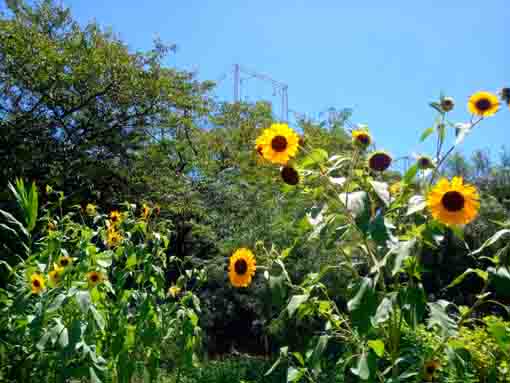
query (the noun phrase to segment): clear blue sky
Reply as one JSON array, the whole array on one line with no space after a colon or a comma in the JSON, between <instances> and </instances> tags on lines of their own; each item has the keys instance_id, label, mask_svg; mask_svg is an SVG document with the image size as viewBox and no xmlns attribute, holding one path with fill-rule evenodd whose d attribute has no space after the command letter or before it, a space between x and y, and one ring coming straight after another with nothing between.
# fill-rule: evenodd
<instances>
[{"instance_id":1,"label":"clear blue sky","mask_svg":"<svg viewBox=\"0 0 510 383\"><path fill-rule=\"evenodd\" d=\"M289 108L300 112L315 115L329 107L355 107L353 122L368 123L379 147L400 155L415 151L428 151L429 145L418 145L418 138L421 132L432 124L435 113L427 104L438 96L441 90L455 98L457 105L451 119L461 122L468 120L466 100L476 90L496 90L503 86L510 86L510 4L508 0L464 1L367 1L359 2L334 0L298 1L155 0L149 1L119 0L62 0L73 9L74 16L82 23L93 20L110 27L134 50L148 50L155 36L178 45L178 52L167 59L168 65L186 69L198 69L200 78L216 80L231 70L232 64L239 63L289 84ZM510 145L510 110L506 105L496 116L486 121L467 138L462 150L467 153L476 148L490 148L495 157L500 146L506 142ZM250 79L243 88L243 95L249 100L272 97L271 87ZM231 100L233 81L230 75L222 81L217 91L219 98Z\"/></svg>"}]
</instances>

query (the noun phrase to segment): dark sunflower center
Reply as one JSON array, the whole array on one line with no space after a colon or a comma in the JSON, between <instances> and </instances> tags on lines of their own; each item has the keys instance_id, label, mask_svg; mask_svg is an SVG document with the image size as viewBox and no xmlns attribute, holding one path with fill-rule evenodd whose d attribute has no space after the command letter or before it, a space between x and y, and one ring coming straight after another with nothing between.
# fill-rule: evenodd
<instances>
[{"instance_id":1,"label":"dark sunflower center","mask_svg":"<svg viewBox=\"0 0 510 383\"><path fill-rule=\"evenodd\" d=\"M111 217L111 219L114 223L115 222L118 220L118 216L114 215Z\"/></svg>"},{"instance_id":2,"label":"dark sunflower center","mask_svg":"<svg viewBox=\"0 0 510 383\"><path fill-rule=\"evenodd\" d=\"M435 370L435 367L431 365L429 366L427 366L426 369L427 374L431 375L434 374Z\"/></svg>"},{"instance_id":3,"label":"dark sunflower center","mask_svg":"<svg viewBox=\"0 0 510 383\"><path fill-rule=\"evenodd\" d=\"M420 159L419 157L418 164L421 169L423 169L430 168L432 165L432 163L430 159L426 157L421 157Z\"/></svg>"},{"instance_id":4,"label":"dark sunflower center","mask_svg":"<svg viewBox=\"0 0 510 383\"><path fill-rule=\"evenodd\" d=\"M475 104L477 109L481 111L485 111L489 109L490 109L491 105L492 105L489 99L485 98L484 98L477 100Z\"/></svg>"},{"instance_id":5,"label":"dark sunflower center","mask_svg":"<svg viewBox=\"0 0 510 383\"><path fill-rule=\"evenodd\" d=\"M99 276L97 274L93 274L90 276L90 280L93 282L97 282L99 280Z\"/></svg>"},{"instance_id":6,"label":"dark sunflower center","mask_svg":"<svg viewBox=\"0 0 510 383\"><path fill-rule=\"evenodd\" d=\"M370 140L369 136L365 134L362 134L357 136L357 141L361 144L365 146L369 145L370 141Z\"/></svg>"},{"instance_id":7,"label":"dark sunflower center","mask_svg":"<svg viewBox=\"0 0 510 383\"><path fill-rule=\"evenodd\" d=\"M299 175L297 171L294 168L290 167L284 167L281 172L281 176L284 182L290 185L295 185L299 183Z\"/></svg>"},{"instance_id":8,"label":"dark sunflower center","mask_svg":"<svg viewBox=\"0 0 510 383\"><path fill-rule=\"evenodd\" d=\"M510 103L510 88L503 88L501 92L501 97L505 102Z\"/></svg>"},{"instance_id":9,"label":"dark sunflower center","mask_svg":"<svg viewBox=\"0 0 510 383\"><path fill-rule=\"evenodd\" d=\"M463 196L460 192L454 191L449 191L443 195L441 202L445 209L451 212L456 212L462 210L464 206L465 202L465 200Z\"/></svg>"},{"instance_id":10,"label":"dark sunflower center","mask_svg":"<svg viewBox=\"0 0 510 383\"><path fill-rule=\"evenodd\" d=\"M262 150L262 146L258 146L256 150L259 155L262 156L263 154Z\"/></svg>"},{"instance_id":11,"label":"dark sunflower center","mask_svg":"<svg viewBox=\"0 0 510 383\"><path fill-rule=\"evenodd\" d=\"M369 158L369 166L372 170L379 171L383 171L387 169L390 165L392 161L392 159L388 154L384 153L376 153Z\"/></svg>"},{"instance_id":12,"label":"dark sunflower center","mask_svg":"<svg viewBox=\"0 0 510 383\"><path fill-rule=\"evenodd\" d=\"M247 271L248 267L247 263L244 259L240 259L235 262L234 267L236 274L240 275L244 275Z\"/></svg>"},{"instance_id":13,"label":"dark sunflower center","mask_svg":"<svg viewBox=\"0 0 510 383\"><path fill-rule=\"evenodd\" d=\"M287 139L283 136L277 135L279 136L276 136L272 139L271 144L272 149L277 152L281 152L285 150L287 147Z\"/></svg>"},{"instance_id":14,"label":"dark sunflower center","mask_svg":"<svg viewBox=\"0 0 510 383\"><path fill-rule=\"evenodd\" d=\"M33 281L33 286L37 288L41 286L40 281L36 279L36 280Z\"/></svg>"},{"instance_id":15,"label":"dark sunflower center","mask_svg":"<svg viewBox=\"0 0 510 383\"><path fill-rule=\"evenodd\" d=\"M69 260L67 259L61 259L60 261L60 265L64 267L65 267L69 264Z\"/></svg>"}]
</instances>

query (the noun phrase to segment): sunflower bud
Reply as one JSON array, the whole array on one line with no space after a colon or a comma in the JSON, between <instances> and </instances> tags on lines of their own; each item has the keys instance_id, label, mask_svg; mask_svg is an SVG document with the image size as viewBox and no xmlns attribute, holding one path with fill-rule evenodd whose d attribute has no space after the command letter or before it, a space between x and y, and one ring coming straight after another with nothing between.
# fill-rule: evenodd
<instances>
[{"instance_id":1,"label":"sunflower bud","mask_svg":"<svg viewBox=\"0 0 510 383\"><path fill-rule=\"evenodd\" d=\"M293 186L298 184L299 182L299 175L296 169L290 166L286 166L282 168L281 172L281 176L284 182L288 184Z\"/></svg>"},{"instance_id":2,"label":"sunflower bud","mask_svg":"<svg viewBox=\"0 0 510 383\"><path fill-rule=\"evenodd\" d=\"M510 88L502 88L500 91L500 96L501 100L510 105Z\"/></svg>"},{"instance_id":3,"label":"sunflower bud","mask_svg":"<svg viewBox=\"0 0 510 383\"><path fill-rule=\"evenodd\" d=\"M371 137L369 133L367 131L363 130L354 130L352 133L352 138L353 142L355 145L364 149L368 147L370 145L371 141Z\"/></svg>"},{"instance_id":4,"label":"sunflower bud","mask_svg":"<svg viewBox=\"0 0 510 383\"><path fill-rule=\"evenodd\" d=\"M417 166L420 170L424 170L431 169L435 167L434 162L430 157L424 155L417 158Z\"/></svg>"},{"instance_id":5,"label":"sunflower bud","mask_svg":"<svg viewBox=\"0 0 510 383\"><path fill-rule=\"evenodd\" d=\"M387 153L383 151L376 151L371 154L368 158L368 165L371 170L380 172L384 171L389 168L392 162L392 157Z\"/></svg>"},{"instance_id":6,"label":"sunflower bud","mask_svg":"<svg viewBox=\"0 0 510 383\"><path fill-rule=\"evenodd\" d=\"M452 111L455 105L454 100L452 97L445 97L441 99L440 106L442 111L447 112Z\"/></svg>"}]
</instances>

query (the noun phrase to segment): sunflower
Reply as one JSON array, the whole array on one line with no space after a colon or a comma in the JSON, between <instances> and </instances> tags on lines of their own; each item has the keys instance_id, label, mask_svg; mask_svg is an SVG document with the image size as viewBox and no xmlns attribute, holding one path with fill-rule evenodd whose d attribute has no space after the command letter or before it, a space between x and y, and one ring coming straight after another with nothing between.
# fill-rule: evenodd
<instances>
[{"instance_id":1,"label":"sunflower","mask_svg":"<svg viewBox=\"0 0 510 383\"><path fill-rule=\"evenodd\" d=\"M276 123L271 125L270 129L265 129L261 135L256 139L256 148L261 147L262 155L264 158L274 163L282 164L286 164L290 158L294 157L297 153L299 145L299 138L297 134L285 124L280 124Z\"/></svg>"},{"instance_id":2,"label":"sunflower","mask_svg":"<svg viewBox=\"0 0 510 383\"><path fill-rule=\"evenodd\" d=\"M499 107L499 101L496 95L492 93L484 91L480 91L475 93L469 98L468 105L468 110L473 114L483 117L488 117L494 115L498 111Z\"/></svg>"},{"instance_id":3,"label":"sunflower","mask_svg":"<svg viewBox=\"0 0 510 383\"><path fill-rule=\"evenodd\" d=\"M53 287L57 285L60 281L61 280L64 269L57 264L54 264L54 269L48 273L49 281L51 286Z\"/></svg>"},{"instance_id":4,"label":"sunflower","mask_svg":"<svg viewBox=\"0 0 510 383\"><path fill-rule=\"evenodd\" d=\"M108 247L113 248L117 247L120 243L122 239L122 235L112 227L113 228L108 229L107 234L107 243Z\"/></svg>"},{"instance_id":5,"label":"sunflower","mask_svg":"<svg viewBox=\"0 0 510 383\"><path fill-rule=\"evenodd\" d=\"M97 211L97 206L93 204L89 203L86 206L85 210L86 212L89 216L93 216L96 215Z\"/></svg>"},{"instance_id":6,"label":"sunflower","mask_svg":"<svg viewBox=\"0 0 510 383\"><path fill-rule=\"evenodd\" d=\"M447 225L451 225L466 224L472 221L476 216L480 205L478 192L474 186L467 184L463 184L463 179L460 177L454 177L451 182L444 178L437 183L428 194L427 199L427 204L433 218Z\"/></svg>"},{"instance_id":7,"label":"sunflower","mask_svg":"<svg viewBox=\"0 0 510 383\"><path fill-rule=\"evenodd\" d=\"M262 157L263 157L263 146L261 145L257 145L256 147L256 151L259 156Z\"/></svg>"},{"instance_id":8,"label":"sunflower","mask_svg":"<svg viewBox=\"0 0 510 383\"><path fill-rule=\"evenodd\" d=\"M426 381L431 381L434 379L436 372L439 368L441 364L437 361L433 360L429 360L424 363L423 368L423 375Z\"/></svg>"},{"instance_id":9,"label":"sunflower","mask_svg":"<svg viewBox=\"0 0 510 383\"><path fill-rule=\"evenodd\" d=\"M243 248L238 248L233 254L230 258L229 263L229 275L230 283L235 287L247 287L251 283L252 277L255 273L256 269L256 263L255 258L253 254L249 249Z\"/></svg>"},{"instance_id":10,"label":"sunflower","mask_svg":"<svg viewBox=\"0 0 510 383\"><path fill-rule=\"evenodd\" d=\"M283 166L280 173L283 180L286 183L293 186L298 184L299 182L299 175L297 171L294 167L288 166Z\"/></svg>"},{"instance_id":11,"label":"sunflower","mask_svg":"<svg viewBox=\"0 0 510 383\"><path fill-rule=\"evenodd\" d=\"M87 273L87 278L88 282L91 287L95 287L96 286L103 281L104 277L102 273L97 271L92 271Z\"/></svg>"},{"instance_id":12,"label":"sunflower","mask_svg":"<svg viewBox=\"0 0 510 383\"><path fill-rule=\"evenodd\" d=\"M441 109L443 112L447 112L452 111L455 105L454 99L451 97L445 97L441 99L440 104Z\"/></svg>"},{"instance_id":13,"label":"sunflower","mask_svg":"<svg viewBox=\"0 0 510 383\"><path fill-rule=\"evenodd\" d=\"M428 156L424 155L419 155L416 161L417 167L421 170L425 170L434 168L435 166L433 159Z\"/></svg>"},{"instance_id":14,"label":"sunflower","mask_svg":"<svg viewBox=\"0 0 510 383\"><path fill-rule=\"evenodd\" d=\"M383 151L378 151L371 153L368 158L368 165L371 170L380 172L384 171L391 165L392 159L392 158L387 152Z\"/></svg>"},{"instance_id":15,"label":"sunflower","mask_svg":"<svg viewBox=\"0 0 510 383\"><path fill-rule=\"evenodd\" d=\"M120 224L122 221L122 215L119 211L115 210L113 211L111 211L109 216L110 220L110 222L114 225Z\"/></svg>"},{"instance_id":16,"label":"sunflower","mask_svg":"<svg viewBox=\"0 0 510 383\"><path fill-rule=\"evenodd\" d=\"M44 289L45 287L45 283L44 279L40 274L36 273L35 273L31 275L31 286L32 294L37 294L41 293Z\"/></svg>"},{"instance_id":17,"label":"sunflower","mask_svg":"<svg viewBox=\"0 0 510 383\"><path fill-rule=\"evenodd\" d=\"M71 257L69 256L62 256L64 257L60 257L58 261L58 265L63 268L64 268L71 265L73 261Z\"/></svg>"},{"instance_id":18,"label":"sunflower","mask_svg":"<svg viewBox=\"0 0 510 383\"><path fill-rule=\"evenodd\" d=\"M51 232L56 230L56 226L54 222L52 221L48 221L48 225L47 226L48 232Z\"/></svg>"},{"instance_id":19,"label":"sunflower","mask_svg":"<svg viewBox=\"0 0 510 383\"><path fill-rule=\"evenodd\" d=\"M168 290L168 295L169 295L174 298L181 292L181 288L175 285L172 285Z\"/></svg>"},{"instance_id":20,"label":"sunflower","mask_svg":"<svg viewBox=\"0 0 510 383\"><path fill-rule=\"evenodd\" d=\"M150 207L146 204L144 203L142 206L142 218L145 220L147 220L150 215L151 211Z\"/></svg>"},{"instance_id":21,"label":"sunflower","mask_svg":"<svg viewBox=\"0 0 510 383\"><path fill-rule=\"evenodd\" d=\"M353 143L359 147L363 148L363 149L368 147L370 145L371 141L371 137L368 131L362 130L353 130L352 133L352 139Z\"/></svg>"}]
</instances>

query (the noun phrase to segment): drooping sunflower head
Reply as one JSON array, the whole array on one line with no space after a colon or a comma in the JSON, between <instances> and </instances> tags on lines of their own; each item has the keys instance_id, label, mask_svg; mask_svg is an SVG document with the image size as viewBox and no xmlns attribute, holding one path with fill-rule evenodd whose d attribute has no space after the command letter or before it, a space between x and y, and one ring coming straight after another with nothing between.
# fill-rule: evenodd
<instances>
[{"instance_id":1,"label":"drooping sunflower head","mask_svg":"<svg viewBox=\"0 0 510 383\"><path fill-rule=\"evenodd\" d=\"M445 97L440 100L440 106L442 111L447 112L452 111L455 105L454 99L451 97Z\"/></svg>"},{"instance_id":2,"label":"drooping sunflower head","mask_svg":"<svg viewBox=\"0 0 510 383\"><path fill-rule=\"evenodd\" d=\"M48 232L51 232L56 230L56 226L54 222L50 220L49 222L48 220L48 224L47 226Z\"/></svg>"},{"instance_id":3,"label":"drooping sunflower head","mask_svg":"<svg viewBox=\"0 0 510 383\"><path fill-rule=\"evenodd\" d=\"M33 273L31 276L31 286L32 294L39 294L44 290L45 286L45 281L42 275L41 275L37 273Z\"/></svg>"},{"instance_id":4,"label":"drooping sunflower head","mask_svg":"<svg viewBox=\"0 0 510 383\"><path fill-rule=\"evenodd\" d=\"M89 284L89 286L94 287L101 283L104 279L104 277L102 273L98 271L91 271L87 273L87 280Z\"/></svg>"},{"instance_id":5,"label":"drooping sunflower head","mask_svg":"<svg viewBox=\"0 0 510 383\"><path fill-rule=\"evenodd\" d=\"M256 139L256 149L261 151L264 158L274 163L286 165L290 158L294 157L297 153L299 145L299 138L297 134L285 124L275 123L269 129L265 129L261 135Z\"/></svg>"},{"instance_id":6,"label":"drooping sunflower head","mask_svg":"<svg viewBox=\"0 0 510 383\"><path fill-rule=\"evenodd\" d=\"M429 360L424 363L423 368L423 377L424 377L426 381L432 381L436 375L436 371L440 368L440 364L438 361L434 360Z\"/></svg>"},{"instance_id":7,"label":"drooping sunflower head","mask_svg":"<svg viewBox=\"0 0 510 383\"><path fill-rule=\"evenodd\" d=\"M502 101L506 103L506 104L510 106L510 88L502 88L500 91L500 97Z\"/></svg>"},{"instance_id":8,"label":"drooping sunflower head","mask_svg":"<svg viewBox=\"0 0 510 383\"><path fill-rule=\"evenodd\" d=\"M97 214L97 206L93 204L89 203L86 206L85 210L88 216L93 216Z\"/></svg>"},{"instance_id":9,"label":"drooping sunflower head","mask_svg":"<svg viewBox=\"0 0 510 383\"><path fill-rule=\"evenodd\" d=\"M64 268L71 265L73 261L73 259L69 256L65 255L67 256L64 256L60 257L58 261L58 265L63 268Z\"/></svg>"},{"instance_id":10,"label":"drooping sunflower head","mask_svg":"<svg viewBox=\"0 0 510 383\"><path fill-rule=\"evenodd\" d=\"M477 215L480 205L478 192L474 186L468 184L464 184L462 177L454 177L451 182L444 178L437 183L428 194L427 199L427 205L434 219L446 225L457 225L466 224L474 220Z\"/></svg>"},{"instance_id":11,"label":"drooping sunflower head","mask_svg":"<svg viewBox=\"0 0 510 383\"><path fill-rule=\"evenodd\" d=\"M469 98L468 105L468 109L472 114L477 115L481 117L488 117L494 115L498 111L499 107L499 101L496 95L490 92L484 91L480 91L475 93Z\"/></svg>"},{"instance_id":12,"label":"drooping sunflower head","mask_svg":"<svg viewBox=\"0 0 510 383\"><path fill-rule=\"evenodd\" d=\"M229 269L228 271L230 282L234 287L247 287L251 282L256 270L256 263L255 258L253 254L249 249L243 248L239 248L234 252L230 258L229 263Z\"/></svg>"},{"instance_id":13,"label":"drooping sunflower head","mask_svg":"<svg viewBox=\"0 0 510 383\"><path fill-rule=\"evenodd\" d=\"M371 137L368 131L364 130L353 130L352 133L352 139L354 144L359 147L363 149L367 148L370 145L371 141Z\"/></svg>"},{"instance_id":14,"label":"drooping sunflower head","mask_svg":"<svg viewBox=\"0 0 510 383\"><path fill-rule=\"evenodd\" d=\"M168 290L168 295L169 295L173 298L174 298L181 292L181 288L175 285L172 285Z\"/></svg>"},{"instance_id":15,"label":"drooping sunflower head","mask_svg":"<svg viewBox=\"0 0 510 383\"><path fill-rule=\"evenodd\" d=\"M283 180L286 183L293 186L298 184L299 182L299 174L297 170L294 167L290 166L283 166L280 173Z\"/></svg>"},{"instance_id":16,"label":"drooping sunflower head","mask_svg":"<svg viewBox=\"0 0 510 383\"><path fill-rule=\"evenodd\" d=\"M118 210L114 210L112 211L111 211L109 216L110 222L114 225L120 224L122 220L122 215Z\"/></svg>"},{"instance_id":17,"label":"drooping sunflower head","mask_svg":"<svg viewBox=\"0 0 510 383\"><path fill-rule=\"evenodd\" d=\"M113 227L111 227L107 232L107 243L108 247L113 248L117 247L119 245L123 238L121 234Z\"/></svg>"},{"instance_id":18,"label":"drooping sunflower head","mask_svg":"<svg viewBox=\"0 0 510 383\"><path fill-rule=\"evenodd\" d=\"M375 151L369 155L368 160L368 165L371 170L380 172L384 171L389 168L392 162L392 157L387 152L383 151Z\"/></svg>"},{"instance_id":19,"label":"drooping sunflower head","mask_svg":"<svg viewBox=\"0 0 510 383\"><path fill-rule=\"evenodd\" d=\"M435 166L433 159L430 157L425 155L421 155L419 156L418 156L416 161L417 167L421 170L425 170L434 168Z\"/></svg>"}]
</instances>

